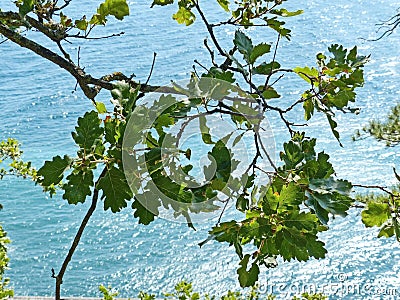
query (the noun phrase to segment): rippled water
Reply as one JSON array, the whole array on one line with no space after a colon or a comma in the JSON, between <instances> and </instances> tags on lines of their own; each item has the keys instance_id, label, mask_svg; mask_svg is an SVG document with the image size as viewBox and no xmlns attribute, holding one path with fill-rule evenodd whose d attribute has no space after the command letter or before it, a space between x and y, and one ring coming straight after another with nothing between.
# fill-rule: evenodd
<instances>
[{"instance_id":1,"label":"rippled water","mask_svg":"<svg viewBox=\"0 0 400 300\"><path fill-rule=\"evenodd\" d=\"M277 59L286 67L314 63L314 55L336 41L350 48L357 43L360 52L373 55L366 69L366 85L358 94L358 104L362 109L359 116L340 116L340 127L344 148L340 148L334 140L324 119L317 117L307 131L319 138L318 148L331 154L338 175L361 184L393 184L392 166L400 161L397 148L387 148L371 139L352 144L350 136L371 118L383 117L399 99L400 61L398 33L377 42L368 42L359 38L376 37L374 24L391 16L400 3L383 1L309 1L291 4L293 8L305 8L305 14L288 21L293 29L292 42L282 41ZM123 297L134 296L141 290L155 292L168 290L180 279L195 281L195 287L208 292L220 292L237 287L236 270L238 261L233 249L216 243L209 243L201 249L196 244L205 238L210 224L200 224L196 233L185 225L160 219L148 226L139 226L130 209L114 215L99 208L90 222L65 278L63 295L96 296L98 284L110 284L118 289ZM75 150L70 134L78 117L91 107L80 91L72 92L75 84L69 75L51 64L10 43L0 44L0 92L1 116L0 138L15 137L23 143L25 158L40 166L44 160L59 154L73 154ZM400 249L394 239L376 239L377 230L367 230L360 222L359 210L352 210L348 218L331 221L331 230L320 235L329 251L326 259L317 261L282 263L277 269L262 270L261 289L265 292L275 291L285 298L285 293L296 292L308 286L337 289L335 298L362 299L396 298L377 294L395 290L400 296L399 263ZM39 188L26 181L7 178L0 183L0 200L5 209L0 214L2 222L13 242L10 247L11 269L7 274L12 280L17 295L53 295L53 281L50 268L58 269L86 209L87 205L69 206L59 196L49 200ZM201 44L207 33L200 22L189 28L177 26L171 18L174 9L165 8L148 9L149 1L131 1L132 15L123 22L113 22L108 32L126 31L125 37L86 43L81 53L81 64L96 76L120 70L128 74L134 72L138 79L146 80L154 51L158 53L152 84L187 78L195 58L207 64L207 52ZM284 81L287 99L295 99L301 90L297 78ZM69 12L78 17L83 11L88 14L96 7L96 1L79 1L79 10ZM284 130L276 121L276 116L270 115L270 121L278 142L286 138ZM228 28L218 32L225 46L230 44L235 30ZM255 39L275 41L275 37L258 29ZM360 291L346 296L345 288L358 287ZM78 43L67 46L76 54ZM208 15L212 19L218 17L212 8ZM107 100L109 96L104 94L102 99Z\"/></svg>"}]
</instances>

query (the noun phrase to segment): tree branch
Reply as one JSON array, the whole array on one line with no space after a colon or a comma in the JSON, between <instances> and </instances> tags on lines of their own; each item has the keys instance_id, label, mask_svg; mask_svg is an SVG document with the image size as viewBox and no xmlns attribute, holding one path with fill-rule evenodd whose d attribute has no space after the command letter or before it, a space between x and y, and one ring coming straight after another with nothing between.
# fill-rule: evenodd
<instances>
[{"instance_id":1,"label":"tree branch","mask_svg":"<svg viewBox=\"0 0 400 300\"><path fill-rule=\"evenodd\" d=\"M81 223L66 257L65 258L58 274L54 276L56 280L56 287L55 294L56 300L61 300L61 286L63 282L63 277L75 251L79 243L83 233L88 223L96 208L97 203L98 199L98 192L96 186L99 181L106 173L108 167L105 167L102 172L95 184L95 188L93 192L92 202L84 218Z\"/></svg>"}]
</instances>

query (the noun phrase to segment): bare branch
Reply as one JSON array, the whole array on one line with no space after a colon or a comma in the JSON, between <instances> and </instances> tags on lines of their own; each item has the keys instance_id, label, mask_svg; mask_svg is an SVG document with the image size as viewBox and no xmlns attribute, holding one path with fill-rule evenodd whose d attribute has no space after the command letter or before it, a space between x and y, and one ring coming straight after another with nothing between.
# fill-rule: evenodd
<instances>
[{"instance_id":1,"label":"bare branch","mask_svg":"<svg viewBox=\"0 0 400 300\"><path fill-rule=\"evenodd\" d=\"M99 181L107 172L107 168L105 167L99 177L95 185L95 189L94 189L92 198L92 202L84 218L81 223L77 232L70 248L67 255L64 260L59 272L55 277L53 271L53 276L56 280L56 288L55 292L56 300L61 300L61 286L63 282L63 277L75 251L79 243L85 229L88 223L96 208L98 199L98 192L96 186Z\"/></svg>"},{"instance_id":2,"label":"bare branch","mask_svg":"<svg viewBox=\"0 0 400 300\"><path fill-rule=\"evenodd\" d=\"M155 51L153 54L153 59L151 67L150 72L147 79L145 83L146 86L150 80L154 67L157 54Z\"/></svg>"}]
</instances>

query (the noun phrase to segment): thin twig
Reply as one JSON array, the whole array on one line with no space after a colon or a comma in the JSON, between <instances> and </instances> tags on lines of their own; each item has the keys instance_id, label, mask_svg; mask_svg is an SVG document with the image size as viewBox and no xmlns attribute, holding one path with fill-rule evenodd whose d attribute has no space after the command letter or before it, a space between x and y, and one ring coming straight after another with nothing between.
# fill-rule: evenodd
<instances>
[{"instance_id":1,"label":"thin twig","mask_svg":"<svg viewBox=\"0 0 400 300\"><path fill-rule=\"evenodd\" d=\"M106 39L114 37L118 37L124 34L125 34L125 32L121 32L116 34L111 34L106 36L96 37L90 37L88 36L90 31L88 33L84 35L80 35L79 33L74 35L66 35L65 38L74 38L78 39L95 40Z\"/></svg>"},{"instance_id":2,"label":"thin twig","mask_svg":"<svg viewBox=\"0 0 400 300\"><path fill-rule=\"evenodd\" d=\"M153 58L151 68L147 79L145 83L146 86L150 80L150 78L151 78L154 67L157 54L155 51L153 54Z\"/></svg>"},{"instance_id":3,"label":"thin twig","mask_svg":"<svg viewBox=\"0 0 400 300\"><path fill-rule=\"evenodd\" d=\"M394 197L395 195L390 191L389 191L387 187L380 186L376 185L367 185L357 184L353 184L353 187L359 187L369 189L377 189L381 190L386 193Z\"/></svg>"},{"instance_id":4,"label":"thin twig","mask_svg":"<svg viewBox=\"0 0 400 300\"><path fill-rule=\"evenodd\" d=\"M269 81L273 73L273 65L276 60L277 50L279 43L281 35L279 33L278 36L275 47L273 57L271 64L271 68L270 72L267 77L264 85L264 89L267 89Z\"/></svg>"}]
</instances>

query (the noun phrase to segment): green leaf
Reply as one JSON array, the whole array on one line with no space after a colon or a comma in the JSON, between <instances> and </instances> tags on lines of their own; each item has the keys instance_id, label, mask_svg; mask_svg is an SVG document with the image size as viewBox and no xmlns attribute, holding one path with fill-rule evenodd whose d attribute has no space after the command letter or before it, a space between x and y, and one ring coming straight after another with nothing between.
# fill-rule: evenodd
<instances>
[{"instance_id":1,"label":"green leaf","mask_svg":"<svg viewBox=\"0 0 400 300\"><path fill-rule=\"evenodd\" d=\"M325 244L321 241L319 241L317 240L315 235L309 235L306 235L307 241L307 247L306 245L309 255L311 256L318 259L323 258L325 258L327 251L324 246Z\"/></svg>"},{"instance_id":2,"label":"green leaf","mask_svg":"<svg viewBox=\"0 0 400 300\"><path fill-rule=\"evenodd\" d=\"M215 160L217 166L215 172L214 176L206 179L209 180L216 178L220 178L226 182L229 180L231 174L232 168L232 161L230 152L223 142L218 141L214 146L211 152L207 153ZM204 174L210 174L213 173L208 171L214 167L211 165L208 167L204 167Z\"/></svg>"},{"instance_id":3,"label":"green leaf","mask_svg":"<svg viewBox=\"0 0 400 300\"><path fill-rule=\"evenodd\" d=\"M241 259L240 266L241 266L237 271L238 276L240 285L242 287L248 287L252 286L256 283L258 279L259 269L258 265L254 262L252 264L249 270L247 270L248 262L249 264L250 255L246 254L242 260Z\"/></svg>"},{"instance_id":4,"label":"green leaf","mask_svg":"<svg viewBox=\"0 0 400 300\"><path fill-rule=\"evenodd\" d=\"M334 173L334 171L332 165L328 160L329 160L329 155L323 152L320 152L317 159L308 160L304 166L303 165L303 170L305 173L309 178L318 179L325 179L327 178Z\"/></svg>"},{"instance_id":5,"label":"green leaf","mask_svg":"<svg viewBox=\"0 0 400 300\"><path fill-rule=\"evenodd\" d=\"M241 135L236 136L233 142L232 147L234 147L239 143L242 138L246 133L247 132L244 132L240 134Z\"/></svg>"},{"instance_id":6,"label":"green leaf","mask_svg":"<svg viewBox=\"0 0 400 300\"><path fill-rule=\"evenodd\" d=\"M308 212L300 212L296 210L291 210L290 214L286 221L285 222L285 226L289 228L293 227L299 229L297 230L302 230L313 231L314 228L319 225L319 221L315 214Z\"/></svg>"},{"instance_id":7,"label":"green leaf","mask_svg":"<svg viewBox=\"0 0 400 300\"><path fill-rule=\"evenodd\" d=\"M278 15L284 17L290 17L299 15L303 13L304 12L303 10L299 10L291 12L283 8L282 9L276 10L271 10L270 13Z\"/></svg>"},{"instance_id":8,"label":"green leaf","mask_svg":"<svg viewBox=\"0 0 400 300\"><path fill-rule=\"evenodd\" d=\"M366 227L380 226L383 224L391 217L389 205L387 203L383 203L369 202L367 206L367 209L363 210L361 214L363 223L364 223Z\"/></svg>"},{"instance_id":9,"label":"green leaf","mask_svg":"<svg viewBox=\"0 0 400 300\"><path fill-rule=\"evenodd\" d=\"M91 153L95 151L94 147L97 141L101 139L104 132L104 129L100 127L101 121L98 117L97 111L86 112L83 117L78 118L78 126L74 128L77 130L71 134L75 142L79 145L81 149L83 149L85 153Z\"/></svg>"},{"instance_id":10,"label":"green leaf","mask_svg":"<svg viewBox=\"0 0 400 300\"><path fill-rule=\"evenodd\" d=\"M345 64L345 60L347 51L342 45L334 44L328 48L329 52L331 52L334 56L335 61L340 64Z\"/></svg>"},{"instance_id":11,"label":"green leaf","mask_svg":"<svg viewBox=\"0 0 400 300\"><path fill-rule=\"evenodd\" d=\"M79 20L75 20L75 25L78 29L86 31L89 23L88 22L87 20L83 19Z\"/></svg>"},{"instance_id":12,"label":"green leaf","mask_svg":"<svg viewBox=\"0 0 400 300\"><path fill-rule=\"evenodd\" d=\"M53 157L52 161L46 161L44 165L38 170L37 175L43 177L39 181L42 186L49 186L53 184L56 185L61 181L63 177L63 173L69 168L73 160L65 154L64 159L59 156Z\"/></svg>"},{"instance_id":13,"label":"green leaf","mask_svg":"<svg viewBox=\"0 0 400 300\"><path fill-rule=\"evenodd\" d=\"M20 15L24 16L33 10L36 0L23 0L21 5L19 7L19 11Z\"/></svg>"},{"instance_id":14,"label":"green leaf","mask_svg":"<svg viewBox=\"0 0 400 300\"><path fill-rule=\"evenodd\" d=\"M254 74L269 75L271 74L273 70L278 69L282 66L277 62L273 61L275 62L267 63L265 63L265 62L256 67L252 69L252 73Z\"/></svg>"},{"instance_id":15,"label":"green leaf","mask_svg":"<svg viewBox=\"0 0 400 300\"><path fill-rule=\"evenodd\" d=\"M340 146L343 147L342 143L340 141L340 135L338 131L336 130L337 126L337 122L333 119L333 117L328 114L326 114L329 124L331 128L331 130L333 134L339 143Z\"/></svg>"},{"instance_id":16,"label":"green leaf","mask_svg":"<svg viewBox=\"0 0 400 300\"><path fill-rule=\"evenodd\" d=\"M195 20L195 16L192 12L191 10L187 9L184 7L179 7L179 8L178 12L173 15L173 19L177 21L180 24L184 24L187 26L191 25Z\"/></svg>"},{"instance_id":17,"label":"green leaf","mask_svg":"<svg viewBox=\"0 0 400 300\"><path fill-rule=\"evenodd\" d=\"M265 54L270 52L271 46L271 45L264 43L263 43L256 45L252 50L249 59L249 63L252 64L260 57Z\"/></svg>"},{"instance_id":18,"label":"green leaf","mask_svg":"<svg viewBox=\"0 0 400 300\"><path fill-rule=\"evenodd\" d=\"M136 210L134 214L134 215L135 218L139 218L139 223L142 224L147 225L154 221L156 215L154 214L145 207L142 204L139 200L135 199L133 203L132 204L132 208ZM157 201L158 206L160 205Z\"/></svg>"},{"instance_id":19,"label":"green leaf","mask_svg":"<svg viewBox=\"0 0 400 300\"><path fill-rule=\"evenodd\" d=\"M276 91L273 87L269 86L267 89L262 92L263 97L266 99L280 98L281 97Z\"/></svg>"},{"instance_id":20,"label":"green leaf","mask_svg":"<svg viewBox=\"0 0 400 300\"><path fill-rule=\"evenodd\" d=\"M346 196L350 194L352 188L352 184L349 181L345 180L336 180L332 177L330 177L326 179L310 179L310 182L309 187L314 191L322 194L327 193L331 193L335 192Z\"/></svg>"},{"instance_id":21,"label":"green leaf","mask_svg":"<svg viewBox=\"0 0 400 300\"><path fill-rule=\"evenodd\" d=\"M121 138L121 134L119 130L119 125L118 127L119 122L117 119L111 118L106 118L104 122L105 139L108 143L113 144L117 142Z\"/></svg>"},{"instance_id":22,"label":"green leaf","mask_svg":"<svg viewBox=\"0 0 400 300\"><path fill-rule=\"evenodd\" d=\"M345 216L347 215L347 211L350 207L354 200L349 197L341 195L337 193L320 193L316 192L308 193L307 191L307 198L306 204L314 208L316 214L323 224L327 224L329 220L329 213L336 215Z\"/></svg>"},{"instance_id":23,"label":"green leaf","mask_svg":"<svg viewBox=\"0 0 400 300\"><path fill-rule=\"evenodd\" d=\"M104 103L102 102L96 102L96 109L98 113L103 114L107 112L107 109Z\"/></svg>"},{"instance_id":24,"label":"green leaf","mask_svg":"<svg viewBox=\"0 0 400 300\"><path fill-rule=\"evenodd\" d=\"M113 213L118 212L123 208L127 206L126 201L130 200L133 196L133 194L126 180L124 173L119 169L113 166L109 166L104 176L100 178L96 188L103 191L102 199L104 199L104 209L106 210L110 208Z\"/></svg>"},{"instance_id":25,"label":"green leaf","mask_svg":"<svg viewBox=\"0 0 400 300\"><path fill-rule=\"evenodd\" d=\"M277 17L272 17L274 18L264 18L268 26L277 32L282 36L290 40L290 36L291 30L287 29L282 26L286 23L285 22L277 20Z\"/></svg>"},{"instance_id":26,"label":"green leaf","mask_svg":"<svg viewBox=\"0 0 400 300\"><path fill-rule=\"evenodd\" d=\"M380 237L384 237L389 238L395 235L395 226L391 223L387 223L389 224L384 224L384 225L380 230L377 237L380 238Z\"/></svg>"},{"instance_id":27,"label":"green leaf","mask_svg":"<svg viewBox=\"0 0 400 300\"><path fill-rule=\"evenodd\" d=\"M231 11L229 9L229 0L217 0L218 4L227 12Z\"/></svg>"},{"instance_id":28,"label":"green leaf","mask_svg":"<svg viewBox=\"0 0 400 300\"><path fill-rule=\"evenodd\" d=\"M244 56L245 60L249 62L250 60L250 56L253 50L253 45L251 39L245 35L242 31L238 30L235 33L235 37L233 41L234 43L237 47L240 53L242 53Z\"/></svg>"},{"instance_id":29,"label":"green leaf","mask_svg":"<svg viewBox=\"0 0 400 300\"><path fill-rule=\"evenodd\" d=\"M105 0L105 2L101 3L97 10L97 14L94 15L90 21L90 24L101 24L103 25L107 22L106 17L110 15L114 16L116 19L121 20L126 16L129 15L129 7L126 1L127 0Z\"/></svg>"},{"instance_id":30,"label":"green leaf","mask_svg":"<svg viewBox=\"0 0 400 300\"><path fill-rule=\"evenodd\" d=\"M235 79L233 78L234 74L232 72L228 71L224 71L221 69L216 67L212 67L208 70L210 71L206 74L203 74L202 77L211 77L219 79L231 83L235 82Z\"/></svg>"},{"instance_id":31,"label":"green leaf","mask_svg":"<svg viewBox=\"0 0 400 300\"><path fill-rule=\"evenodd\" d=\"M290 207L291 206L296 206L296 207L302 203L305 197L304 192L301 187L292 182L287 185L284 185L282 188L279 196L280 206Z\"/></svg>"},{"instance_id":32,"label":"green leaf","mask_svg":"<svg viewBox=\"0 0 400 300\"><path fill-rule=\"evenodd\" d=\"M206 117L203 115L199 117L200 130L202 137L203 142L206 144L214 144L214 142L213 142L210 134L210 130L207 126L206 121Z\"/></svg>"},{"instance_id":33,"label":"green leaf","mask_svg":"<svg viewBox=\"0 0 400 300\"><path fill-rule=\"evenodd\" d=\"M318 81L319 73L317 69L313 68L310 69L310 68L306 66L307 67L297 67L293 69L293 71L306 81L309 83L313 83L315 86L318 85Z\"/></svg>"},{"instance_id":34,"label":"green leaf","mask_svg":"<svg viewBox=\"0 0 400 300\"><path fill-rule=\"evenodd\" d=\"M305 120L308 121L312 116L314 112L314 104L313 99L309 96L311 95L306 94L304 96L303 94L303 99L308 99L303 103L303 107L305 112Z\"/></svg>"},{"instance_id":35,"label":"green leaf","mask_svg":"<svg viewBox=\"0 0 400 300\"><path fill-rule=\"evenodd\" d=\"M284 143L284 153L281 153L281 158L285 163L287 169L291 169L296 167L304 158L304 154L302 150L298 144L292 141L288 141L290 142Z\"/></svg>"},{"instance_id":36,"label":"green leaf","mask_svg":"<svg viewBox=\"0 0 400 300\"><path fill-rule=\"evenodd\" d=\"M249 207L249 200L244 197L244 195L240 195L237 199L236 204L236 209L243 212L247 210Z\"/></svg>"},{"instance_id":37,"label":"green leaf","mask_svg":"<svg viewBox=\"0 0 400 300\"><path fill-rule=\"evenodd\" d=\"M129 7L126 1L127 0L107 0L104 2L104 6L99 8L100 12L98 12L102 15L108 16L109 15L113 15L116 19L121 20L126 16L129 15Z\"/></svg>"},{"instance_id":38,"label":"green leaf","mask_svg":"<svg viewBox=\"0 0 400 300\"><path fill-rule=\"evenodd\" d=\"M357 46L354 46L349 52L347 56L347 61L350 63L356 61L357 57Z\"/></svg>"},{"instance_id":39,"label":"green leaf","mask_svg":"<svg viewBox=\"0 0 400 300\"><path fill-rule=\"evenodd\" d=\"M345 89L340 91L335 95L333 95L331 102L334 106L340 109L345 107L347 106L349 101L355 102L356 93L350 90L346 89Z\"/></svg>"},{"instance_id":40,"label":"green leaf","mask_svg":"<svg viewBox=\"0 0 400 300\"><path fill-rule=\"evenodd\" d=\"M151 7L153 7L155 5L163 6L171 4L173 4L174 0L153 0L153 4L152 2Z\"/></svg>"},{"instance_id":41,"label":"green leaf","mask_svg":"<svg viewBox=\"0 0 400 300\"><path fill-rule=\"evenodd\" d=\"M92 170L82 171L84 170L79 170L78 172L74 172L66 177L67 183L62 186L65 192L62 198L68 200L68 204L76 204L80 202L82 203L85 202L87 196L91 196L91 191L90 187L94 185L93 178L93 174Z\"/></svg>"}]
</instances>

